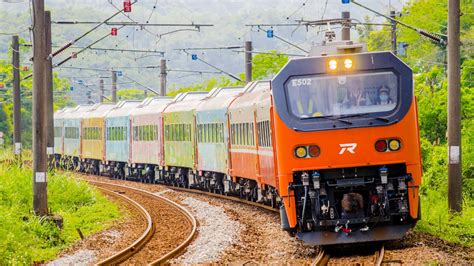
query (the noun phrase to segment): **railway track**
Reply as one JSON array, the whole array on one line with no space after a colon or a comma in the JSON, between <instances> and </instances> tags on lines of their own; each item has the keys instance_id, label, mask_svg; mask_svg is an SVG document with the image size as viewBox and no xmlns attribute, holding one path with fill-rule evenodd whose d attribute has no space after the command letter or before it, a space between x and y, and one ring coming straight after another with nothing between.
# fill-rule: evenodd
<instances>
[{"instance_id":1,"label":"railway track","mask_svg":"<svg viewBox=\"0 0 474 266\"><path fill-rule=\"evenodd\" d=\"M142 264L157 265L162 264L182 253L195 236L197 227L197 222L191 213L183 207L172 201L144 190L123 185L83 179L106 193L123 198L132 204L137 208L147 221L147 228L139 238L129 246L113 255L99 262L98 265L109 265L121 263L134 264ZM176 218L170 219L173 215Z\"/></svg>"},{"instance_id":2,"label":"railway track","mask_svg":"<svg viewBox=\"0 0 474 266\"><path fill-rule=\"evenodd\" d=\"M321 247L318 254L317 255L312 264L314 266L321 266L328 265L329 261L331 257L330 253L323 247ZM381 266L383 262L385 253L384 245L382 244L380 248L375 251L373 263L374 266Z\"/></svg>"},{"instance_id":3,"label":"railway track","mask_svg":"<svg viewBox=\"0 0 474 266\"><path fill-rule=\"evenodd\" d=\"M167 186L172 190L173 190L192 193L195 194L203 195L212 197L224 199L249 205L261 208L273 212L279 212L279 210L270 206L255 202L231 196L213 193L195 189L179 187L175 187Z\"/></svg>"}]
</instances>

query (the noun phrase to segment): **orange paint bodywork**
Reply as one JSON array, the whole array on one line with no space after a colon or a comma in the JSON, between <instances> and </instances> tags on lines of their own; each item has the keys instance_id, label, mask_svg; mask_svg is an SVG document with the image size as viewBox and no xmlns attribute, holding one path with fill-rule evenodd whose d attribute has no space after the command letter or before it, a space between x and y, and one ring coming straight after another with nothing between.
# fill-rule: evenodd
<instances>
[{"instance_id":1,"label":"orange paint bodywork","mask_svg":"<svg viewBox=\"0 0 474 266\"><path fill-rule=\"evenodd\" d=\"M309 132L299 132L287 127L276 112L274 112L276 154L277 158L277 170L279 182L279 195L283 198L291 228L297 226L296 207L293 192L288 198L288 186L293 180L293 172L297 171L369 166L374 165L385 165L401 163L406 164L407 172L414 178L408 184L410 216L415 219L418 217L418 191L422 178L422 172L416 107L415 98L408 112L402 120L391 125L384 126L329 130ZM374 145L378 139L399 138L403 147L397 152L376 152ZM294 156L295 147L306 144L317 144L321 149L320 157L299 159ZM340 154L341 150L340 144L357 143L354 153L346 152Z\"/></svg>"}]
</instances>

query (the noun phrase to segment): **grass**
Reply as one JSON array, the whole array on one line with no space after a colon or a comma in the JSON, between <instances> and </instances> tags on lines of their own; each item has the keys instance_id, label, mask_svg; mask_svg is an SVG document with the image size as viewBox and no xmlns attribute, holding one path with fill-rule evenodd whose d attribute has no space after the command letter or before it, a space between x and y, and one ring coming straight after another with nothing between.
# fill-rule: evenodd
<instances>
[{"instance_id":1,"label":"grass","mask_svg":"<svg viewBox=\"0 0 474 266\"><path fill-rule=\"evenodd\" d=\"M51 223L42 221L32 213L32 170L28 167L22 167L10 161L0 162L0 265L30 264L54 259L60 251L79 239L77 228L81 230L86 236L109 227L113 222L121 217L118 206L109 201L96 190L83 181L75 180L71 173L48 173L48 205L52 213L61 215L64 220L64 226L61 230ZM0 151L0 158L9 158L8 152Z\"/></svg>"},{"instance_id":2,"label":"grass","mask_svg":"<svg viewBox=\"0 0 474 266\"><path fill-rule=\"evenodd\" d=\"M461 213L457 214L451 214L448 210L447 187L447 150L446 145L432 145L426 142L422 143L424 161L423 162L424 166L423 181L420 194L421 200L422 218L418 223L415 230L428 233L450 242L459 244L470 247L474 247L474 199L473 195L474 185L474 180L470 175L471 163L469 160L472 151L468 148L463 151L464 164L463 191L463 209Z\"/></svg>"}]
</instances>

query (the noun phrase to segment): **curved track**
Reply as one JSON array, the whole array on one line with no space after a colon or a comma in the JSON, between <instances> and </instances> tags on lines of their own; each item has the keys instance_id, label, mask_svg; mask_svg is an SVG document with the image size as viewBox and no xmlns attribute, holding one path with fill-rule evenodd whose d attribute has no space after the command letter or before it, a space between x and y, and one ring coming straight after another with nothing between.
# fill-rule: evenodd
<instances>
[{"instance_id":1,"label":"curved track","mask_svg":"<svg viewBox=\"0 0 474 266\"><path fill-rule=\"evenodd\" d=\"M132 256L142 247L148 242L153 235L154 231L154 226L149 212L145 210L145 208L135 201L126 196L121 194L101 187L96 187L104 193L109 195L113 197L117 197L127 202L137 210L147 222L147 226L145 230L139 238L129 246L113 255L97 263L99 265L114 265L122 262L126 260Z\"/></svg>"},{"instance_id":2,"label":"curved track","mask_svg":"<svg viewBox=\"0 0 474 266\"><path fill-rule=\"evenodd\" d=\"M127 186L90 180L84 179L84 180L97 187L103 191L129 199L129 198L114 192L105 188L106 187L123 190L127 190L132 193L136 193L142 196L157 200L171 208L180 215L184 216L191 227L190 232L185 238L184 240L177 244L178 245L161 256L157 259L156 258L151 261L147 261L145 262L151 265L156 265L164 263L179 254L190 244L196 233L197 227L197 223L193 215L186 209L174 202L165 198L147 191ZM144 234L136 241L126 248L114 255L98 263L100 265L105 265L116 264L131 259L150 243L152 241L160 241L163 235L157 235L157 227L166 224L160 222L161 217L153 217L153 214L148 216L151 223L147 228L146 235ZM158 206L154 205L150 211L152 213L160 210ZM143 208L142 206L143 211L148 212ZM159 253L160 249L155 251ZM172 234L175 232L169 232Z\"/></svg>"},{"instance_id":3,"label":"curved track","mask_svg":"<svg viewBox=\"0 0 474 266\"><path fill-rule=\"evenodd\" d=\"M179 187L171 187L167 185L171 190L183 191L186 192L203 195L219 198L237 202L257 207L268 210L274 212L279 212L279 210L270 206L255 202L251 201L250 201L236 197L230 196L214 193L204 191L196 189L187 188Z\"/></svg>"}]
</instances>

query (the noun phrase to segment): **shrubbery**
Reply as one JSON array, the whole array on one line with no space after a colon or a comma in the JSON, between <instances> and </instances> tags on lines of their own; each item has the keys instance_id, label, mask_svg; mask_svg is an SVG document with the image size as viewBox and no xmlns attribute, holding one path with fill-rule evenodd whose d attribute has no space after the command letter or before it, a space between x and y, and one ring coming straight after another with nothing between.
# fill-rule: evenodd
<instances>
[{"instance_id":1,"label":"shrubbery","mask_svg":"<svg viewBox=\"0 0 474 266\"><path fill-rule=\"evenodd\" d=\"M69 174L57 173L48 175L48 195L49 207L53 213L61 215L64 219L64 226L62 230L58 229L55 225L49 222L43 221L32 213L32 170L27 167L20 167L14 163L1 162L0 167L0 265L6 265L31 264L36 261L46 261L54 258L61 249L80 238L76 230L78 227L86 236L105 228L110 225L112 221L119 218L120 214L117 206L106 199L94 189L84 182L76 180ZM0 158L12 157L3 153Z\"/></svg>"}]
</instances>

